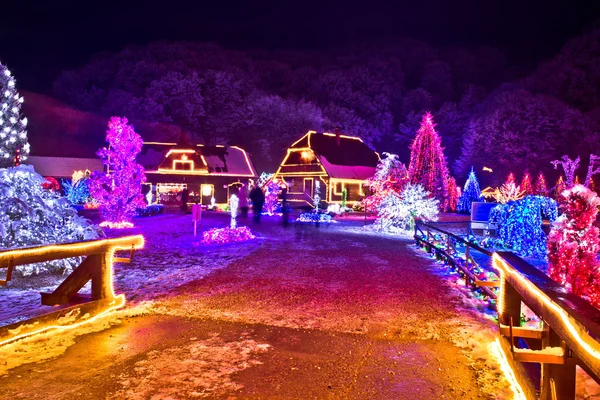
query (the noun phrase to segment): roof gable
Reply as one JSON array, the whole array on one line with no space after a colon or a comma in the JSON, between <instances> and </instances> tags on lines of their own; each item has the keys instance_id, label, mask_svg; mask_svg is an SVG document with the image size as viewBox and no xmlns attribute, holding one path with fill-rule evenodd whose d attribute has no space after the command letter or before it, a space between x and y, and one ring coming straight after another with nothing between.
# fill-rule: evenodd
<instances>
[{"instance_id":1,"label":"roof gable","mask_svg":"<svg viewBox=\"0 0 600 400\"><path fill-rule=\"evenodd\" d=\"M338 144L338 139L335 134L327 133L308 132L308 142L312 150L320 157L325 157L330 164L342 166L353 166L376 167L379 160L378 154L371 149L358 138L344 135L340 135Z\"/></svg>"}]
</instances>

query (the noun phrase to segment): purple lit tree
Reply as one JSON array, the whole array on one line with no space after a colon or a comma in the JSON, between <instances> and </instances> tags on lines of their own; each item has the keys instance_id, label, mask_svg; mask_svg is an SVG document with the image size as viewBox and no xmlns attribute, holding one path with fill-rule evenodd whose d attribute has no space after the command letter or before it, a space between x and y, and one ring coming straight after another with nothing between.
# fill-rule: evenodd
<instances>
[{"instance_id":1,"label":"purple lit tree","mask_svg":"<svg viewBox=\"0 0 600 400\"><path fill-rule=\"evenodd\" d=\"M108 170L108 172L95 171L92 175L90 190L92 197L98 201L100 210L104 221L101 225L116 228L133 227L131 220L137 208L144 208L145 202L141 190L141 186L146 180L144 168L135 161L137 155L141 150L143 142L141 138L134 130L126 118L112 117L109 121L106 139L109 144L109 148L102 148L97 153Z\"/></svg>"}]
</instances>

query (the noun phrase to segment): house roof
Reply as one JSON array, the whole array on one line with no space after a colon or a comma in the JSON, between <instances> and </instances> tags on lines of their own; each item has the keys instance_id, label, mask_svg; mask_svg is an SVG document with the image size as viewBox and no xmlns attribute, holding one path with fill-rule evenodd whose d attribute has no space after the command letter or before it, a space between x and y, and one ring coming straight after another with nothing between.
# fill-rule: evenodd
<instances>
[{"instance_id":1,"label":"house roof","mask_svg":"<svg viewBox=\"0 0 600 400\"><path fill-rule=\"evenodd\" d=\"M180 157L178 154L185 154L187 159L194 160L194 164L196 173L207 174L213 176L238 176L257 177L256 171L250 158L244 150L236 146L208 146L200 145L182 146L175 143L145 142L140 153L137 158L138 162L148 171L157 171L172 168L173 161L179 161ZM186 173L182 171L174 173Z\"/></svg>"},{"instance_id":2,"label":"house roof","mask_svg":"<svg viewBox=\"0 0 600 400\"><path fill-rule=\"evenodd\" d=\"M319 159L319 160L330 177L342 179L357 179L364 180L374 175L379 158L376 152L371 149L357 137L342 135L339 136L339 143L335 133L319 133L310 131L291 146L292 149L297 149L310 148Z\"/></svg>"}]
</instances>

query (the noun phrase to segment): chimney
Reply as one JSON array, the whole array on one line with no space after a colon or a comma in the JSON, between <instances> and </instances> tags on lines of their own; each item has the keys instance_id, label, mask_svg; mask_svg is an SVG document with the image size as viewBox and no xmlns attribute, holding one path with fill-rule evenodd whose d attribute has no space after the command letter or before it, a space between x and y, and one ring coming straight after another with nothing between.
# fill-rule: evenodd
<instances>
[{"instance_id":1,"label":"chimney","mask_svg":"<svg viewBox=\"0 0 600 400\"><path fill-rule=\"evenodd\" d=\"M336 127L334 131L336 136L336 143L338 147L340 147L341 141L340 132L340 128L338 127Z\"/></svg>"}]
</instances>

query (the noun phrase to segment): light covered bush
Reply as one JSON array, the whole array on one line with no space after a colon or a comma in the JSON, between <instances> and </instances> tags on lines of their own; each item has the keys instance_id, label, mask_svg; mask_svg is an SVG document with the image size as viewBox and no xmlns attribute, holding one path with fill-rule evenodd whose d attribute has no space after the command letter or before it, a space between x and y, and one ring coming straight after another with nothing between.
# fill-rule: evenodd
<instances>
[{"instance_id":1,"label":"light covered bush","mask_svg":"<svg viewBox=\"0 0 600 400\"><path fill-rule=\"evenodd\" d=\"M42 188L44 178L35 172L32 166L21 165L16 167L0 169L0 249L34 246L46 244L69 242L98 238L103 235L102 231L85 218L80 217L67 200L58 193ZM24 275L28 275L45 271L69 271L77 260L70 259L22 266L16 269Z\"/></svg>"},{"instance_id":2,"label":"light covered bush","mask_svg":"<svg viewBox=\"0 0 600 400\"><path fill-rule=\"evenodd\" d=\"M426 221L435 221L439 212L439 201L429 197L429 193L419 184L410 184L409 182L400 194L392 192L385 197L377 209L379 218L375 221L375 226L378 226L387 231L400 231L413 229L416 218Z\"/></svg>"}]
</instances>

